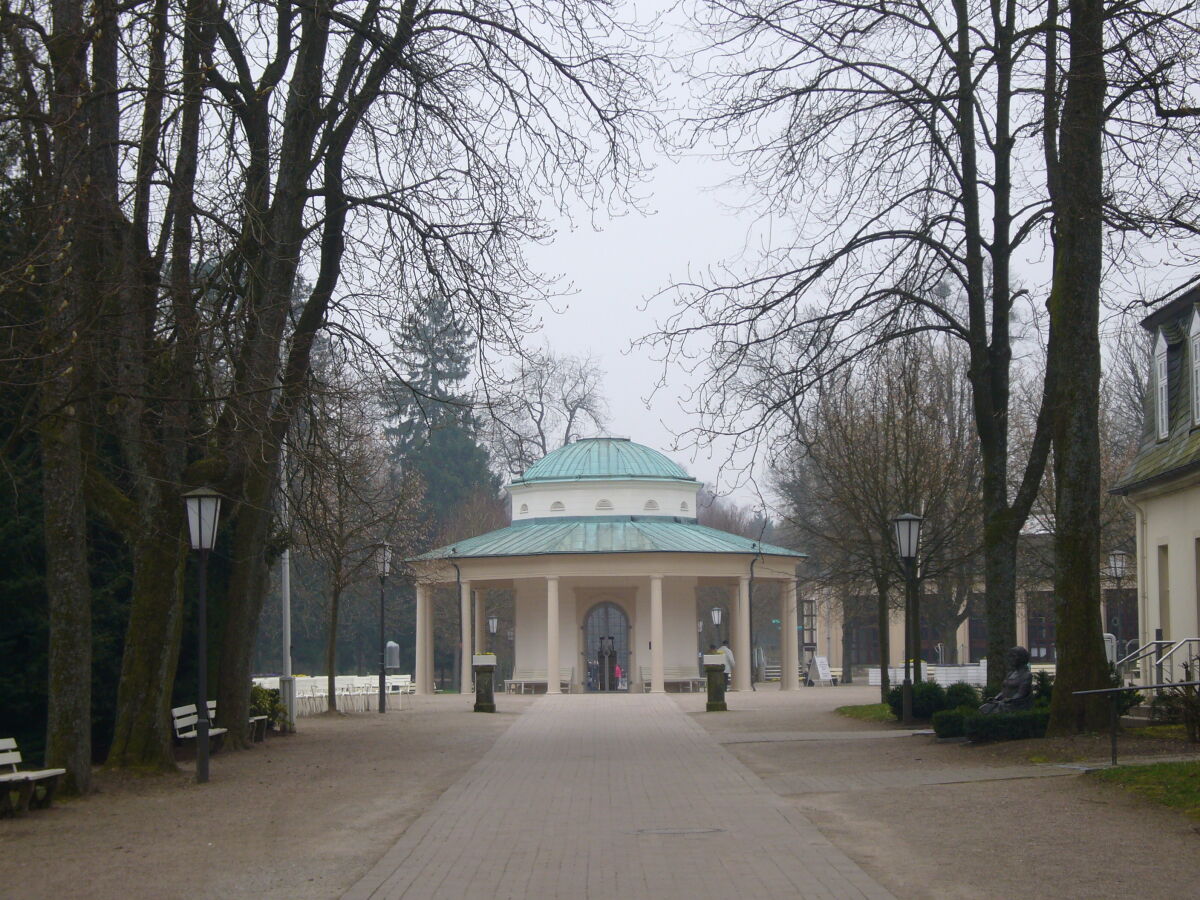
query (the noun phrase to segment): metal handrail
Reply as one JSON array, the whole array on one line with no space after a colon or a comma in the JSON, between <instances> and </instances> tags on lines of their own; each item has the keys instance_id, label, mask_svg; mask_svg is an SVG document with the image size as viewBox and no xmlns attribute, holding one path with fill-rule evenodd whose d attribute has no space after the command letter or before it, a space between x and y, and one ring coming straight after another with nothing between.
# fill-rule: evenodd
<instances>
[{"instance_id":1,"label":"metal handrail","mask_svg":"<svg viewBox=\"0 0 1200 900\"><path fill-rule=\"evenodd\" d=\"M1167 640L1152 640L1147 643L1118 661L1114 664L1117 668L1129 662L1136 661L1156 651L1160 645L1169 645L1174 642Z\"/></svg>"},{"instance_id":2,"label":"metal handrail","mask_svg":"<svg viewBox=\"0 0 1200 900\"><path fill-rule=\"evenodd\" d=\"M1193 642L1194 641L1200 642L1200 638L1185 638L1174 642L1174 646L1159 659L1159 662L1164 661L1180 648Z\"/></svg>"},{"instance_id":3,"label":"metal handrail","mask_svg":"<svg viewBox=\"0 0 1200 900\"><path fill-rule=\"evenodd\" d=\"M1152 690L1158 690L1166 688L1191 687L1200 686L1200 681L1191 681L1187 682L1171 682L1151 685L1137 686L1127 686L1104 689L1096 689L1072 692L1074 696L1094 695L1107 694L1111 695L1110 706L1111 764L1114 768L1117 764L1117 731L1119 723L1119 713L1117 699L1118 694L1129 691Z\"/></svg>"}]
</instances>

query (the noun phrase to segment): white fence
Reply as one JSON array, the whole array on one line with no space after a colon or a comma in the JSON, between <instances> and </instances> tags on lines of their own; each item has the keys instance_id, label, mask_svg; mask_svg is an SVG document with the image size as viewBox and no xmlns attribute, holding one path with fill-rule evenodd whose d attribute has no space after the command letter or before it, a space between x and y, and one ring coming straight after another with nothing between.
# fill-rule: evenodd
<instances>
[{"instance_id":1,"label":"white fence","mask_svg":"<svg viewBox=\"0 0 1200 900\"><path fill-rule=\"evenodd\" d=\"M924 679L935 682L943 686L962 682L981 687L986 685L987 679L986 661L982 661L977 665L922 665L922 675ZM902 683L904 676L904 666L888 668L889 683L893 685ZM868 668L868 685L879 686L881 682L880 667Z\"/></svg>"},{"instance_id":2,"label":"white fence","mask_svg":"<svg viewBox=\"0 0 1200 900\"><path fill-rule=\"evenodd\" d=\"M335 676L336 706L341 713L369 712L378 710L378 675L364 676ZM328 708L328 676L295 676L297 718L324 713ZM389 710L402 709L402 695L416 692L410 675L386 675L387 706ZM268 689L279 689L279 677L257 677L252 680L256 685Z\"/></svg>"}]
</instances>

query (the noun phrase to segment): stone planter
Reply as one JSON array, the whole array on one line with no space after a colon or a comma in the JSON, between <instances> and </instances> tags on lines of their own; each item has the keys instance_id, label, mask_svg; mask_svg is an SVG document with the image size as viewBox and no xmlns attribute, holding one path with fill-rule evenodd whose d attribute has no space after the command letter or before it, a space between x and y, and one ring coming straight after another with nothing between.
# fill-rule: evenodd
<instances>
[{"instance_id":1,"label":"stone planter","mask_svg":"<svg viewBox=\"0 0 1200 900\"><path fill-rule=\"evenodd\" d=\"M708 696L706 706L706 711L727 711L727 706L725 698L725 682L724 659L723 655L712 656L706 655L704 659L704 666L707 682ZM715 662L709 662L713 659L719 659Z\"/></svg>"},{"instance_id":2,"label":"stone planter","mask_svg":"<svg viewBox=\"0 0 1200 900\"><path fill-rule=\"evenodd\" d=\"M476 697L473 709L477 712L494 713L496 709L494 699L494 675L496 668L497 659L495 655L487 654L479 654L472 657L473 668L475 676L475 691Z\"/></svg>"}]
</instances>

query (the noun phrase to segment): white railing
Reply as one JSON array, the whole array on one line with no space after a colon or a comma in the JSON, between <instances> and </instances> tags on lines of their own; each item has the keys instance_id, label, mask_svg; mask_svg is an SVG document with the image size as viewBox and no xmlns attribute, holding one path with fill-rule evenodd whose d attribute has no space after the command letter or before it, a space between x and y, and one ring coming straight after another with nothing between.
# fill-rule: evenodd
<instances>
[{"instance_id":1,"label":"white railing","mask_svg":"<svg viewBox=\"0 0 1200 900\"><path fill-rule=\"evenodd\" d=\"M363 676L335 676L336 705L339 711L349 713L377 711L378 707L378 675ZM301 717L321 714L328 709L328 678L324 676L295 676L296 716ZM385 682L388 710L402 709L402 695L416 692L411 675L388 674ZM252 680L256 685L269 689L278 689L279 677L257 677Z\"/></svg>"},{"instance_id":2,"label":"white railing","mask_svg":"<svg viewBox=\"0 0 1200 900\"><path fill-rule=\"evenodd\" d=\"M921 669L923 679L947 686L956 683L965 683L981 687L986 685L987 679L986 661L977 664L965 665L955 665L951 664L935 665L923 663ZM896 685L903 683L905 670L903 666L889 666L888 671L889 684ZM879 686L881 682L881 669L877 667L868 668L868 686Z\"/></svg>"}]
</instances>

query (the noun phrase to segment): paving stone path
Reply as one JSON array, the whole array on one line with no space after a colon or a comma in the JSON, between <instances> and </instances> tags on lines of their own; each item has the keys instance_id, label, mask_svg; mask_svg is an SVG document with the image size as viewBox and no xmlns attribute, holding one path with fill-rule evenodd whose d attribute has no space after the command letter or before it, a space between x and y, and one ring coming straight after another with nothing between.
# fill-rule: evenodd
<instances>
[{"instance_id":1,"label":"paving stone path","mask_svg":"<svg viewBox=\"0 0 1200 900\"><path fill-rule=\"evenodd\" d=\"M526 711L469 772L407 829L403 837L347 895L350 900L365 898L674 898L789 897L812 898L884 898L893 896L829 842L809 820L776 794L665 695L545 696Z\"/></svg>"}]
</instances>

